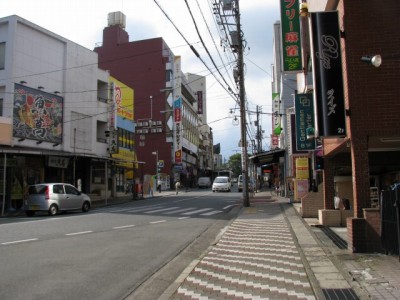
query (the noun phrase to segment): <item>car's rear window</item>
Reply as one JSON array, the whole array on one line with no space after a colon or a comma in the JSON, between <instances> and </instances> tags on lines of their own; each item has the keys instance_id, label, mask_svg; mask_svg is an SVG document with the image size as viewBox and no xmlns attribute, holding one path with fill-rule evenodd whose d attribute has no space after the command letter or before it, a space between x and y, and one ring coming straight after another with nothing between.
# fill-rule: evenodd
<instances>
[{"instance_id":1,"label":"car's rear window","mask_svg":"<svg viewBox=\"0 0 400 300\"><path fill-rule=\"evenodd\" d=\"M28 190L28 193L31 194L44 194L46 189L46 185L37 185L33 186L30 186Z\"/></svg>"},{"instance_id":2,"label":"car's rear window","mask_svg":"<svg viewBox=\"0 0 400 300\"><path fill-rule=\"evenodd\" d=\"M215 180L216 183L227 183L228 182L228 178L222 177L217 177Z\"/></svg>"}]
</instances>

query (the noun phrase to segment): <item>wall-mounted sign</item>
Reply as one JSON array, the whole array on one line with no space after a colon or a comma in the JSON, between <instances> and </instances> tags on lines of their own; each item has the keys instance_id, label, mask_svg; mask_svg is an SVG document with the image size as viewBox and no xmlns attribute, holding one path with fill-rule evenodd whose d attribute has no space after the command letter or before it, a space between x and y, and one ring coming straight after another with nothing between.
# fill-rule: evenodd
<instances>
[{"instance_id":1,"label":"wall-mounted sign","mask_svg":"<svg viewBox=\"0 0 400 300\"><path fill-rule=\"evenodd\" d=\"M313 94L295 94L295 107L296 129L296 148L298 151L309 150L315 150L315 137L309 138L308 133L315 128L314 123L314 115Z\"/></svg>"},{"instance_id":2,"label":"wall-mounted sign","mask_svg":"<svg viewBox=\"0 0 400 300\"><path fill-rule=\"evenodd\" d=\"M13 112L13 136L27 139L31 139L48 142L62 144L63 128L63 97L27 87L19 84L15 84Z\"/></svg>"},{"instance_id":3,"label":"wall-mounted sign","mask_svg":"<svg viewBox=\"0 0 400 300\"><path fill-rule=\"evenodd\" d=\"M283 62L283 71L302 71L301 43L300 34L299 0L281 0L281 24L282 42L283 56L282 54Z\"/></svg>"},{"instance_id":4,"label":"wall-mounted sign","mask_svg":"<svg viewBox=\"0 0 400 300\"><path fill-rule=\"evenodd\" d=\"M295 170L296 176L294 176L298 179L308 179L309 177L309 161L308 157L298 157L300 158L295 158Z\"/></svg>"},{"instance_id":5,"label":"wall-mounted sign","mask_svg":"<svg viewBox=\"0 0 400 300\"><path fill-rule=\"evenodd\" d=\"M67 168L69 163L69 158L65 157L57 156L49 156L48 159L48 165L49 167L62 168Z\"/></svg>"},{"instance_id":6,"label":"wall-mounted sign","mask_svg":"<svg viewBox=\"0 0 400 300\"><path fill-rule=\"evenodd\" d=\"M314 88L317 117L318 135L323 137L326 136L346 136L345 110L343 82L340 39L338 13L334 12L325 12L311 13L311 24L312 34L313 54L312 58L314 74Z\"/></svg>"}]
</instances>

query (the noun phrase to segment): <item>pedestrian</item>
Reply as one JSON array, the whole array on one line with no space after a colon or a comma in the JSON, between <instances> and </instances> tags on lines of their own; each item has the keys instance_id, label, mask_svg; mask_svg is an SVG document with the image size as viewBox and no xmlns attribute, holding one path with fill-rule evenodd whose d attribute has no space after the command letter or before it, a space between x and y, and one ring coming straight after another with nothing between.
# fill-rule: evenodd
<instances>
[{"instance_id":1,"label":"pedestrian","mask_svg":"<svg viewBox=\"0 0 400 300\"><path fill-rule=\"evenodd\" d=\"M158 182L157 187L158 192L161 193L161 182Z\"/></svg>"},{"instance_id":2,"label":"pedestrian","mask_svg":"<svg viewBox=\"0 0 400 300\"><path fill-rule=\"evenodd\" d=\"M178 180L175 184L176 195L178 195L180 187L180 183Z\"/></svg>"}]
</instances>

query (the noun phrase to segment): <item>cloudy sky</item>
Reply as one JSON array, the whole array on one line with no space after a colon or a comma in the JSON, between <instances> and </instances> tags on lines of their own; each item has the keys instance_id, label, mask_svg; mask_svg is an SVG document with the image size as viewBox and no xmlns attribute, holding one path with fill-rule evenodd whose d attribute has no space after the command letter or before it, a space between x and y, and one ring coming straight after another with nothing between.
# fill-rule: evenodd
<instances>
[{"instance_id":1,"label":"cloudy sky","mask_svg":"<svg viewBox=\"0 0 400 300\"><path fill-rule=\"evenodd\" d=\"M102 32L107 23L108 12L121 11L126 15L126 29L131 41L158 37L162 37L175 54L182 57L182 71L197 74L207 77L207 119L214 131L214 144L220 143L222 156L227 159L232 155L239 152L240 126L234 126L230 114L230 109L236 109L235 115L239 116L239 110L234 100L209 72L208 68L214 72L215 76L220 77L201 43L187 6L184 0L17 0L0 0L0 17L17 15L87 48L92 50L96 44L102 42ZM269 150L271 127L271 116L265 113L271 113L271 74L273 33L273 25L279 18L279 0L240 0L241 21L246 47L244 58L245 68L245 89L250 113L247 120L250 126L250 133L255 134L256 129L254 125L256 106L262 106L261 124L264 131L263 150ZM228 49L224 49L222 39L223 35L212 13L212 0L187 0L202 39L216 64L227 82L234 89L235 85L232 78L232 56ZM186 41L194 46L204 63L192 53ZM176 27L169 21L165 14L172 20Z\"/></svg>"}]
</instances>

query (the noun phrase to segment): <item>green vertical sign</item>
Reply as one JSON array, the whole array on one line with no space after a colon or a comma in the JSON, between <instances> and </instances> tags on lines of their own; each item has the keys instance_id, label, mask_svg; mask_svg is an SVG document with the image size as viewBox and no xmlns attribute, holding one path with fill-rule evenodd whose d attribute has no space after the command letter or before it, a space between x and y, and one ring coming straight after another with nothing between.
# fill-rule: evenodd
<instances>
[{"instance_id":1,"label":"green vertical sign","mask_svg":"<svg viewBox=\"0 0 400 300\"><path fill-rule=\"evenodd\" d=\"M301 47L300 28L299 8L299 4L298 0L281 0L281 22L282 44L282 48L283 52L282 56L283 62L283 71L301 71L302 69Z\"/></svg>"},{"instance_id":2,"label":"green vertical sign","mask_svg":"<svg viewBox=\"0 0 400 300\"><path fill-rule=\"evenodd\" d=\"M299 151L315 150L315 136L310 135L315 135L314 116L313 94L296 94L295 99L295 109L296 131L296 149Z\"/></svg>"}]
</instances>

